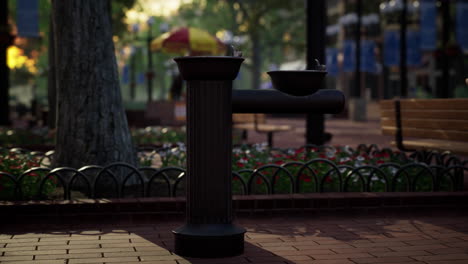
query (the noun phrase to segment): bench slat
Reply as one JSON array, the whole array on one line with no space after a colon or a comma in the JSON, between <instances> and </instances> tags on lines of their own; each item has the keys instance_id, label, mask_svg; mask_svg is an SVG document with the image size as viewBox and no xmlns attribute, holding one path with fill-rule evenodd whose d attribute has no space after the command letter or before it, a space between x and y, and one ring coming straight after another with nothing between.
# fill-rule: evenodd
<instances>
[{"instance_id":1,"label":"bench slat","mask_svg":"<svg viewBox=\"0 0 468 264\"><path fill-rule=\"evenodd\" d=\"M468 110L468 103L467 105L468 100L465 98L460 98L456 99L452 98L450 99L404 99L400 100L401 109L420 109L443 110ZM394 100L381 100L380 105L381 109L394 109Z\"/></svg>"},{"instance_id":2,"label":"bench slat","mask_svg":"<svg viewBox=\"0 0 468 264\"><path fill-rule=\"evenodd\" d=\"M454 120L432 119L408 119L404 118L401 120L403 128L409 128L430 129L449 130L464 131L468 131L468 121L462 120ZM394 118L381 118L381 126L392 127L396 127L396 122Z\"/></svg>"},{"instance_id":3,"label":"bench slat","mask_svg":"<svg viewBox=\"0 0 468 264\"><path fill-rule=\"evenodd\" d=\"M394 104L395 104L393 100L382 100L379 102L379 106L381 111L384 110L388 110L386 109L390 110L394 109Z\"/></svg>"},{"instance_id":4,"label":"bench slat","mask_svg":"<svg viewBox=\"0 0 468 264\"><path fill-rule=\"evenodd\" d=\"M468 142L468 132L455 131L449 130L429 130L413 128L407 128L403 127L403 137L413 137L424 138L441 139L457 141ZM387 127L383 126L382 129L383 134L388 135L396 135L396 127Z\"/></svg>"},{"instance_id":5,"label":"bench slat","mask_svg":"<svg viewBox=\"0 0 468 264\"><path fill-rule=\"evenodd\" d=\"M401 114L402 118L407 119L442 119L463 120L468 120L468 111L460 110L408 110L402 109ZM395 110L381 110L381 117L395 118Z\"/></svg>"}]
</instances>

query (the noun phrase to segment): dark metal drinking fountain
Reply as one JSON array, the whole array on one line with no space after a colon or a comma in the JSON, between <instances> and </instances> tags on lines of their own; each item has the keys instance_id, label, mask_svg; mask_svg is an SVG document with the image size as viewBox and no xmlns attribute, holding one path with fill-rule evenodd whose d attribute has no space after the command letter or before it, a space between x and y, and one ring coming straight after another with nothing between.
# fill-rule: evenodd
<instances>
[{"instance_id":1,"label":"dark metal drinking fountain","mask_svg":"<svg viewBox=\"0 0 468 264\"><path fill-rule=\"evenodd\" d=\"M175 59L183 79L187 81L187 161L186 224L173 231L175 238L175 253L182 256L193 257L225 257L243 254L245 229L233 224L232 195L231 187L232 177L231 167L232 143L232 112L241 113L268 113L277 112L300 113L310 112L321 113L338 113L344 108L344 95L336 90L322 90L308 96L293 96L276 91L241 90L232 92L232 82L236 76L244 59L239 57L223 57L180 57ZM282 82L280 72L273 84L279 90L296 95L306 95L315 92L326 74L325 70L309 71L309 80L305 74L302 87L313 87L307 91L297 91L297 86L289 86L290 82Z\"/></svg>"}]
</instances>

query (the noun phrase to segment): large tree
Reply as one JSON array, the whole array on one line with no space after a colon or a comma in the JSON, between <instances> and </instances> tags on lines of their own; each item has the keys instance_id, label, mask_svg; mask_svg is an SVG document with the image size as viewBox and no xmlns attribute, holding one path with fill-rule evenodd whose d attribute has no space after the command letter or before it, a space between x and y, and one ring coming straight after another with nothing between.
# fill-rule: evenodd
<instances>
[{"instance_id":1,"label":"large tree","mask_svg":"<svg viewBox=\"0 0 468 264\"><path fill-rule=\"evenodd\" d=\"M64 1L53 1L52 10L55 51L55 67L57 90L57 134L55 160L55 166L67 166L77 168L87 164L105 165L112 162L121 161L136 165L136 155L132 143L122 102L119 84L118 73L112 38L111 15L111 6L109 0L100 0L90 1L72 0Z\"/></svg>"}]
</instances>

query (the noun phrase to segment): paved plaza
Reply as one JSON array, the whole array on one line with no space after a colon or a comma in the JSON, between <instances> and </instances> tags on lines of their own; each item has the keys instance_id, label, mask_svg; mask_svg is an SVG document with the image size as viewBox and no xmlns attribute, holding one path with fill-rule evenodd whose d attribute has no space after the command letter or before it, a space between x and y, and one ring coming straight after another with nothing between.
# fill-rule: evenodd
<instances>
[{"instance_id":1,"label":"paved plaza","mask_svg":"<svg viewBox=\"0 0 468 264\"><path fill-rule=\"evenodd\" d=\"M59 264L98 263L144 263L167 264L210 263L255 263L284 264L291 263L332 264L396 263L421 264L468 263L468 216L448 213L440 214L435 213L431 215L415 216L391 216L387 217L365 216L325 216L313 215L264 217L266 216L242 216L236 221L248 230L246 234L245 253L238 257L219 259L191 259L173 254L173 237L170 230L182 224L183 216L166 217L128 224L106 224L106 220L83 223L79 225L51 225L37 224L14 226L2 225L0 239L0 263L24 264L29 263Z\"/></svg>"},{"instance_id":2,"label":"paved plaza","mask_svg":"<svg viewBox=\"0 0 468 264\"><path fill-rule=\"evenodd\" d=\"M380 148L387 147L392 147L390 143L394 140L394 136L382 135L380 120L380 110L377 102L371 102L368 106L367 121L363 122L352 121L345 118L331 117L326 119L325 124L325 131L333 135L332 140L326 144L331 145L348 145L352 147L356 147L360 144L377 144ZM305 138L306 128L305 116L298 115L289 117L267 117L267 124L286 125L293 127L291 131L275 133L273 145L280 148L298 148L305 145ZM258 133L254 131L249 131L247 143L258 143L267 141L267 135L264 133Z\"/></svg>"}]
</instances>

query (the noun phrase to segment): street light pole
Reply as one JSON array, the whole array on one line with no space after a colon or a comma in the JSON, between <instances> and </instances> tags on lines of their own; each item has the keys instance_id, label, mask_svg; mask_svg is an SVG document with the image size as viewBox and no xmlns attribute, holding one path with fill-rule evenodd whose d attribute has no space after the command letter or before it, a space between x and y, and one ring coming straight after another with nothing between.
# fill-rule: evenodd
<instances>
[{"instance_id":1,"label":"street light pole","mask_svg":"<svg viewBox=\"0 0 468 264\"><path fill-rule=\"evenodd\" d=\"M307 52L306 59L307 69L311 69L315 65L315 59L318 59L322 64L325 60L325 44L326 12L326 4L325 0L306 0L307 28ZM306 144L321 145L325 144L325 120L323 114L311 113L307 113L306 118Z\"/></svg>"},{"instance_id":2,"label":"street light pole","mask_svg":"<svg viewBox=\"0 0 468 264\"><path fill-rule=\"evenodd\" d=\"M407 36L406 38L407 32L407 0L402 0L402 5L400 21L400 80L401 84L400 91L400 96L404 98L408 96L408 90L407 61Z\"/></svg>"},{"instance_id":3,"label":"street light pole","mask_svg":"<svg viewBox=\"0 0 468 264\"><path fill-rule=\"evenodd\" d=\"M146 75L147 79L147 85L148 102L149 104L152 100L153 96L152 81L154 77L153 65L151 48L152 36L152 26L154 23L154 17L150 17L147 22L148 26L147 46L148 58L148 71Z\"/></svg>"},{"instance_id":4,"label":"street light pole","mask_svg":"<svg viewBox=\"0 0 468 264\"><path fill-rule=\"evenodd\" d=\"M437 87L437 97L442 98L450 98L450 65L449 58L446 53L448 46L449 48L451 19L450 14L450 1L441 1L442 17L442 46L443 54L441 62L442 66L442 82Z\"/></svg>"},{"instance_id":5,"label":"street light pole","mask_svg":"<svg viewBox=\"0 0 468 264\"><path fill-rule=\"evenodd\" d=\"M135 100L136 96L136 65L135 61L136 57L136 47L132 44L130 63L130 98L131 100ZM138 31L138 24L134 24L132 27L132 34L133 42L135 42L136 38L136 34Z\"/></svg>"},{"instance_id":6,"label":"street light pole","mask_svg":"<svg viewBox=\"0 0 468 264\"><path fill-rule=\"evenodd\" d=\"M355 53L355 62L356 60L355 69L355 86L353 90L353 97L358 98L362 97L361 96L361 36L362 14L362 2L361 0L357 0L356 5L356 10L357 18L355 32L355 44L356 48Z\"/></svg>"}]
</instances>

